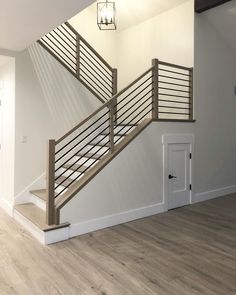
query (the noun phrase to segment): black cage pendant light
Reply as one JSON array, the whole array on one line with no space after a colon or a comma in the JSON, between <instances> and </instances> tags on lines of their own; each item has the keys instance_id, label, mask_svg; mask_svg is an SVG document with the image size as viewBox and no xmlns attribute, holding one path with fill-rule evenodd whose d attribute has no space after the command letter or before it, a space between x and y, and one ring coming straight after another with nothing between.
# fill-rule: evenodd
<instances>
[{"instance_id":1,"label":"black cage pendant light","mask_svg":"<svg viewBox=\"0 0 236 295\"><path fill-rule=\"evenodd\" d=\"M100 30L116 30L116 13L115 2L112 2L107 0L102 2L99 1L97 4L97 23Z\"/></svg>"}]
</instances>

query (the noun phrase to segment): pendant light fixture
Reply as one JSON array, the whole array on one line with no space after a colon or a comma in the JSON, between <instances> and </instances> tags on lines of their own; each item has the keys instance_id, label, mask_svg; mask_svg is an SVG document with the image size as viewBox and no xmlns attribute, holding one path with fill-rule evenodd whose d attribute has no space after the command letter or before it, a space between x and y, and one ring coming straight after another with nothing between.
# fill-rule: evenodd
<instances>
[{"instance_id":1,"label":"pendant light fixture","mask_svg":"<svg viewBox=\"0 0 236 295\"><path fill-rule=\"evenodd\" d=\"M116 13L115 2L112 2L107 0L102 2L99 1L97 4L97 23L100 30L116 30Z\"/></svg>"}]
</instances>

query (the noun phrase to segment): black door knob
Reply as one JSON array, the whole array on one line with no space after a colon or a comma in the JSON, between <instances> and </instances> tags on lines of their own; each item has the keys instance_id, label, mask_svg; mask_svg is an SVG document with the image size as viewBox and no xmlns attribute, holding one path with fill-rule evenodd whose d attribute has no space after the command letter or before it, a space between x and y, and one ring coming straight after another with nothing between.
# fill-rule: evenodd
<instances>
[{"instance_id":1,"label":"black door knob","mask_svg":"<svg viewBox=\"0 0 236 295\"><path fill-rule=\"evenodd\" d=\"M168 177L169 179L178 178L176 176L172 176L170 173Z\"/></svg>"}]
</instances>

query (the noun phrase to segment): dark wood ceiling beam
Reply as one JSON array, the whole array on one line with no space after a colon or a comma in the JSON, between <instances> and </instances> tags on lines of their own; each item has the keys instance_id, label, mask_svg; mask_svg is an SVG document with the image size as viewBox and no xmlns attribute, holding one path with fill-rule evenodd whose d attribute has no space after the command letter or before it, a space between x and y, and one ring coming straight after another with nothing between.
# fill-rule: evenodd
<instances>
[{"instance_id":1,"label":"dark wood ceiling beam","mask_svg":"<svg viewBox=\"0 0 236 295\"><path fill-rule=\"evenodd\" d=\"M197 13L201 13L205 11L215 7L223 4L232 0L195 0L195 10Z\"/></svg>"}]
</instances>

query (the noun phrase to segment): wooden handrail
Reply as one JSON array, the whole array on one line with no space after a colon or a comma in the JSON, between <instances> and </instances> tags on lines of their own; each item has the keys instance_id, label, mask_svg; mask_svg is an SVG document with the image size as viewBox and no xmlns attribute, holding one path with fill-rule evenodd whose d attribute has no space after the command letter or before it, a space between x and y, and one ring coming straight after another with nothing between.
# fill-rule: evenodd
<instances>
[{"instance_id":1,"label":"wooden handrail","mask_svg":"<svg viewBox=\"0 0 236 295\"><path fill-rule=\"evenodd\" d=\"M55 140L49 140L48 153L48 157L47 176L46 180L47 182L47 189L46 187L47 192L46 211L46 223L49 225L53 225L55 222L55 196L54 187L55 183L54 179L55 179L54 175L55 171Z\"/></svg>"}]
</instances>

